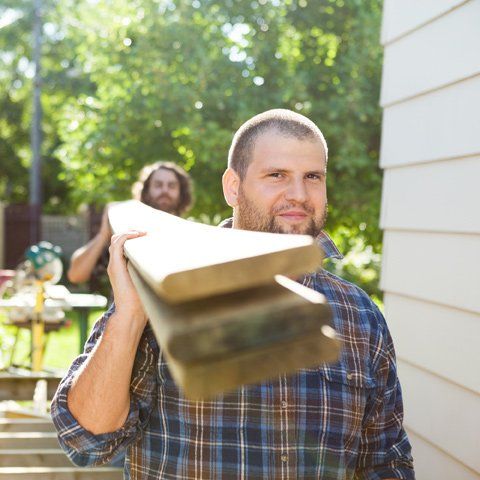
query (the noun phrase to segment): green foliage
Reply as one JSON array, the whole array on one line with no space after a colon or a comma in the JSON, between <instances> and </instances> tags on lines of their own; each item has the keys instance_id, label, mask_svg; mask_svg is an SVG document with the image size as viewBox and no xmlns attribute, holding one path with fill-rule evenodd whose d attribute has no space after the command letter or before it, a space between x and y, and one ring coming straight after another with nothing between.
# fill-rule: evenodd
<instances>
[{"instance_id":1,"label":"green foliage","mask_svg":"<svg viewBox=\"0 0 480 480\"><path fill-rule=\"evenodd\" d=\"M0 198L9 203L28 202L28 170L31 162L30 135L32 108L33 68L31 46L32 42L33 2L25 0L5 0L0 8L0 18L13 20L0 29ZM69 46L72 42L64 37L61 23L58 18L57 5L53 0L44 0L43 18L44 26L44 38L42 62L43 146L42 155L45 208L47 212L68 212L72 205L68 200L68 187L61 177L62 166L55 152L60 144L58 124L61 118L60 108L67 98L74 98L88 85L93 86L87 76L82 76L83 83L72 77L67 66L70 55Z\"/></svg>"},{"instance_id":2,"label":"green foliage","mask_svg":"<svg viewBox=\"0 0 480 480\"><path fill-rule=\"evenodd\" d=\"M365 239L358 235L354 235L345 227L339 227L332 235L333 240L341 252L345 252L343 260L331 259L327 259L324 266L328 270L346 280L358 285L381 306L383 296L378 283L381 266L381 255L375 252L372 246L365 243Z\"/></svg>"},{"instance_id":3,"label":"green foliage","mask_svg":"<svg viewBox=\"0 0 480 480\"><path fill-rule=\"evenodd\" d=\"M382 0L146 0L48 0L44 9L43 75L45 196L48 211L71 211L84 202L104 203L110 200L129 198L132 183L142 165L161 159L173 160L188 169L196 182L196 205L191 215L224 216L230 213L223 199L220 182L233 132L249 117L269 108L286 107L306 114L320 126L329 144L329 231L334 233L345 227L350 235L379 252L381 240L378 228L381 176L378 164L381 113L378 104L382 51L378 41ZM25 15L13 25L0 29L0 49L9 59L0 69L0 152L1 158L0 193L10 201L27 198L27 170L30 159L28 144L31 82L28 70L30 53L31 2L14 0L10 6Z\"/></svg>"},{"instance_id":4,"label":"green foliage","mask_svg":"<svg viewBox=\"0 0 480 480\"><path fill-rule=\"evenodd\" d=\"M59 330L48 334L46 338L46 344L44 360L44 365L49 369L54 369L65 370L79 353L79 341L80 337L78 319L78 312L71 312L67 312L69 320L66 325ZM23 366L27 367L30 363L31 336L29 330L24 328L18 329L18 337L13 358L11 358L13 347L17 333L17 327L6 324L6 317L4 313L0 313L0 337L2 340L0 343L0 369L7 368L11 362L15 365ZM88 326L88 331L90 331L93 325L103 312L99 310L90 312Z\"/></svg>"}]
</instances>

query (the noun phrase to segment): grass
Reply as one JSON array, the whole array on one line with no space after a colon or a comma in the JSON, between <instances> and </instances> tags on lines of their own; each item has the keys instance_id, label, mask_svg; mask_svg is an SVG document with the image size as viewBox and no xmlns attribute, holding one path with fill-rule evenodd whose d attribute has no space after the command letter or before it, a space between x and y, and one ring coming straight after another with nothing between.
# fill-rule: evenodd
<instances>
[{"instance_id":1,"label":"grass","mask_svg":"<svg viewBox=\"0 0 480 480\"><path fill-rule=\"evenodd\" d=\"M48 369L57 369L64 370L68 368L72 361L79 353L79 325L77 312L70 311L65 313L69 320L68 325L62 328L58 331L49 333L45 352L44 363L44 367ZM0 315L0 369L8 365L17 328L13 326L5 325L6 318L3 312ZM19 332L19 337L13 361L14 364L29 365L30 340L30 330L22 328ZM88 331L90 331L94 323L104 311L98 310L90 312Z\"/></svg>"}]
</instances>

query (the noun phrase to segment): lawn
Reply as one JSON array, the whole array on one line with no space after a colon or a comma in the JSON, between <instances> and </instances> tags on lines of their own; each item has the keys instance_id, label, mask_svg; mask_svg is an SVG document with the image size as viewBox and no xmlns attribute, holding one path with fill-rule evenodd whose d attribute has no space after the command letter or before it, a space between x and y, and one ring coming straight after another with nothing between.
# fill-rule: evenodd
<instances>
[{"instance_id":1,"label":"lawn","mask_svg":"<svg viewBox=\"0 0 480 480\"><path fill-rule=\"evenodd\" d=\"M79 354L79 326L77 313L70 311L65 313L69 320L68 325L62 328L58 331L49 333L47 337L47 343L44 360L44 366L48 369L59 369L63 370L67 368L75 357ZM9 325L5 325L5 315L0 312L0 369L8 366L17 328ZM30 330L21 328L19 332L19 338L13 360L13 364L28 365L29 361L30 343ZM103 310L92 311L89 317L89 332L95 322L103 312Z\"/></svg>"}]
</instances>

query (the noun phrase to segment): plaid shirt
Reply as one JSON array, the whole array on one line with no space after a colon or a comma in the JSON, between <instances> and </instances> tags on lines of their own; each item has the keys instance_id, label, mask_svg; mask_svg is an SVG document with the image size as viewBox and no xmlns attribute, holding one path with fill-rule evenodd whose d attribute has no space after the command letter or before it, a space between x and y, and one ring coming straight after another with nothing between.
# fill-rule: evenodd
<instances>
[{"instance_id":1,"label":"plaid shirt","mask_svg":"<svg viewBox=\"0 0 480 480\"><path fill-rule=\"evenodd\" d=\"M281 375L275 380L255 385L247 385L234 392L217 397L214 401L191 402L185 399L176 387L150 327L146 327L137 352L131 382L131 409L124 426L115 432L95 435L83 429L68 410L67 395L73 378L101 336L113 307L97 322L85 347L84 353L75 360L59 387L52 404L52 416L58 432L60 443L72 461L81 466L108 463L121 449L126 449L125 478L138 480L173 479L316 479L333 480L362 479L414 479L410 444L402 426L403 412L401 392L397 375L394 350L385 320L376 306L362 290L326 271L322 270L304 278L304 283L325 295L333 309L334 325L343 344L341 359L336 363L297 371L293 376ZM342 258L335 246L325 233L318 238L327 256Z\"/></svg>"}]
</instances>

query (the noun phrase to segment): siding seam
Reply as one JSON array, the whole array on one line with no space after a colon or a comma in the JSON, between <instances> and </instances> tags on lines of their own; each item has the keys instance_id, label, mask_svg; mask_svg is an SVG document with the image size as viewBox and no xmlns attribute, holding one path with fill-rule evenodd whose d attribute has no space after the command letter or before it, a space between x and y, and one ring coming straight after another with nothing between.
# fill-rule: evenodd
<instances>
[{"instance_id":1,"label":"siding seam","mask_svg":"<svg viewBox=\"0 0 480 480\"><path fill-rule=\"evenodd\" d=\"M413 295L400 292L394 290L390 290L385 287L382 281L381 289L384 294L389 294L394 295L427 303L451 309L476 315L480 315L480 312L466 308L462 308L457 306L448 304L418 296Z\"/></svg>"},{"instance_id":2,"label":"siding seam","mask_svg":"<svg viewBox=\"0 0 480 480\"><path fill-rule=\"evenodd\" d=\"M467 81L468 81L480 76L480 70L474 72L467 76L459 78L443 84L425 90L421 90L414 94L410 95L388 102L380 102L380 106L385 109L425 96L442 90L461 83Z\"/></svg>"},{"instance_id":3,"label":"siding seam","mask_svg":"<svg viewBox=\"0 0 480 480\"><path fill-rule=\"evenodd\" d=\"M407 168L413 166L419 166L443 162L454 161L458 160L459 161L466 159L476 158L480 158L480 150L479 152L465 155L446 157L416 161L412 162L404 163L388 164L380 162L380 168L384 170Z\"/></svg>"},{"instance_id":4,"label":"siding seam","mask_svg":"<svg viewBox=\"0 0 480 480\"><path fill-rule=\"evenodd\" d=\"M419 433L413 428L409 426L405 425L406 431L407 429L407 434L410 432L417 437L437 450L463 467L470 472L478 476L480 473L457 458L447 451L437 445L432 441L426 437ZM415 457L414 460L415 462Z\"/></svg>"},{"instance_id":5,"label":"siding seam","mask_svg":"<svg viewBox=\"0 0 480 480\"><path fill-rule=\"evenodd\" d=\"M409 35L419 30L443 17L449 14L455 10L460 8L473 0L464 0L464 1L454 6L419 24L403 32L402 33L387 40L382 39L381 45L385 47L400 40Z\"/></svg>"},{"instance_id":6,"label":"siding seam","mask_svg":"<svg viewBox=\"0 0 480 480\"><path fill-rule=\"evenodd\" d=\"M462 231L450 230L452 231L429 229L420 229L412 227L391 226L385 225L383 222L379 227L384 231L399 232L427 234L432 234L437 235L439 234L443 236L449 235L468 236L480 236L480 231Z\"/></svg>"},{"instance_id":7,"label":"siding seam","mask_svg":"<svg viewBox=\"0 0 480 480\"><path fill-rule=\"evenodd\" d=\"M459 383L449 378L430 369L405 358L398 354L397 359L400 361L416 369L426 373L439 379L450 385L454 385L456 387L473 394L476 396L480 396L480 392L472 388Z\"/></svg>"}]
</instances>

